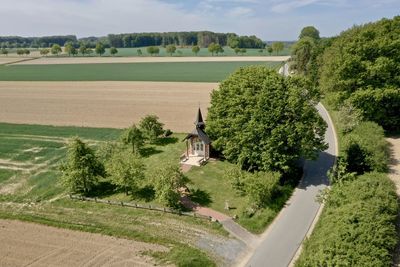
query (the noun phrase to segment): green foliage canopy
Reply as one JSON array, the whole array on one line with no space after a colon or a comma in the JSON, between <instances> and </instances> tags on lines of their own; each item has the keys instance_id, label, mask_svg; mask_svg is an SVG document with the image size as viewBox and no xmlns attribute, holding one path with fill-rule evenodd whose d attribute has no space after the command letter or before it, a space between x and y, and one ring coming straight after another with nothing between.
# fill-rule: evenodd
<instances>
[{"instance_id":1,"label":"green foliage canopy","mask_svg":"<svg viewBox=\"0 0 400 267\"><path fill-rule=\"evenodd\" d=\"M289 170L300 157L312 158L317 155L318 151L325 149L324 136L326 124L319 115L315 107L319 99L319 95L313 86L306 79L297 77L289 78L282 77L273 70L260 66L254 66L240 69L233 74L220 84L219 90L213 91L211 97L211 106L209 110L207 121L207 131L213 141L214 148L222 153L231 162L239 164L242 168L250 170L279 171Z\"/></svg>"},{"instance_id":2,"label":"green foliage canopy","mask_svg":"<svg viewBox=\"0 0 400 267\"><path fill-rule=\"evenodd\" d=\"M111 159L107 162L106 167L107 174L110 176L112 183L123 189L127 195L129 191L133 193L136 192L139 187L140 183L144 180L145 176L145 166L141 159L136 155L134 155L126 149L115 151L112 155Z\"/></svg>"},{"instance_id":3,"label":"green foliage canopy","mask_svg":"<svg viewBox=\"0 0 400 267\"><path fill-rule=\"evenodd\" d=\"M181 171L179 166L175 165L167 165L161 167L157 169L153 175L153 184L155 191L155 195L158 200L168 206L175 208L180 208L180 196L179 189L186 186L189 181L187 177Z\"/></svg>"},{"instance_id":4,"label":"green foliage canopy","mask_svg":"<svg viewBox=\"0 0 400 267\"><path fill-rule=\"evenodd\" d=\"M139 155L142 147L143 147L145 139L141 130L134 123L130 128L126 129L122 134L121 138L122 142L126 145L131 145L132 149L132 153L135 154Z\"/></svg>"},{"instance_id":5,"label":"green foliage canopy","mask_svg":"<svg viewBox=\"0 0 400 267\"><path fill-rule=\"evenodd\" d=\"M391 266L392 258L391 254L397 242L395 224L398 208L394 185L384 174L370 173L359 177L356 180L334 185L327 198L323 212L311 236L304 244L304 249L299 259L296 263L295 267L334 266L355 266L376 267Z\"/></svg>"},{"instance_id":6,"label":"green foliage canopy","mask_svg":"<svg viewBox=\"0 0 400 267\"><path fill-rule=\"evenodd\" d=\"M176 46L174 45L168 45L166 48L166 52L172 56L173 52L174 54L176 50Z\"/></svg>"},{"instance_id":7,"label":"green foliage canopy","mask_svg":"<svg viewBox=\"0 0 400 267\"><path fill-rule=\"evenodd\" d=\"M111 47L110 50L110 54L114 56L115 55L118 53L118 49L114 47Z\"/></svg>"},{"instance_id":8,"label":"green foliage canopy","mask_svg":"<svg viewBox=\"0 0 400 267\"><path fill-rule=\"evenodd\" d=\"M375 89L389 87L399 88L400 84L399 74L400 70L400 15L391 19L383 19L377 22L354 27L344 32L332 42L332 44L325 52L323 58L324 62L321 72L320 86L323 90L329 92L342 92L351 93L361 89Z\"/></svg>"},{"instance_id":9,"label":"green foliage canopy","mask_svg":"<svg viewBox=\"0 0 400 267\"><path fill-rule=\"evenodd\" d=\"M57 44L53 44L50 51L51 51L51 54L55 55L59 55L62 51L61 46Z\"/></svg>"},{"instance_id":10,"label":"green foliage canopy","mask_svg":"<svg viewBox=\"0 0 400 267\"><path fill-rule=\"evenodd\" d=\"M105 49L104 45L100 42L96 44L95 50L96 54L100 55L100 56L104 54L105 53Z\"/></svg>"},{"instance_id":11,"label":"green foliage canopy","mask_svg":"<svg viewBox=\"0 0 400 267\"><path fill-rule=\"evenodd\" d=\"M320 39L319 32L314 26L305 26L301 31L299 37L299 39L305 38L306 37L311 38L315 40Z\"/></svg>"},{"instance_id":12,"label":"green foliage canopy","mask_svg":"<svg viewBox=\"0 0 400 267\"><path fill-rule=\"evenodd\" d=\"M65 187L71 192L87 194L91 191L98 181L99 177L104 177L105 173L104 167L99 161L95 155L92 149L90 148L83 142L79 138L75 138L70 141L68 145L67 158L66 162L61 165L62 177L62 182Z\"/></svg>"},{"instance_id":13,"label":"green foliage canopy","mask_svg":"<svg viewBox=\"0 0 400 267\"><path fill-rule=\"evenodd\" d=\"M158 137L164 133L163 126L164 124L160 122L158 116L154 115L148 115L143 118L142 119L139 124L140 128L144 135L150 142L154 142Z\"/></svg>"}]
</instances>

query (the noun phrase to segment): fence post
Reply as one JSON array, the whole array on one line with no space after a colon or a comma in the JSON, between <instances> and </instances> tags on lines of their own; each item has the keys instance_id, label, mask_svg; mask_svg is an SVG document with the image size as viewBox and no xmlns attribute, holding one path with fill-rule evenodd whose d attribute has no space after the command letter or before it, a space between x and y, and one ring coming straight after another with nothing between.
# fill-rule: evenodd
<instances>
[{"instance_id":1,"label":"fence post","mask_svg":"<svg viewBox=\"0 0 400 267\"><path fill-rule=\"evenodd\" d=\"M97 197L94 198L94 199L97 204Z\"/></svg>"},{"instance_id":2,"label":"fence post","mask_svg":"<svg viewBox=\"0 0 400 267\"><path fill-rule=\"evenodd\" d=\"M121 200L121 206L124 206L124 204Z\"/></svg>"}]
</instances>

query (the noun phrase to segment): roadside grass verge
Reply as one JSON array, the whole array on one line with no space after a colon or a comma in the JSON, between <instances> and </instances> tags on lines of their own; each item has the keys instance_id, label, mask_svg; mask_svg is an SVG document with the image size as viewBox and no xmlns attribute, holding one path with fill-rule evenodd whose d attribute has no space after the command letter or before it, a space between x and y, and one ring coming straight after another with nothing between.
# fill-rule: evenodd
<instances>
[{"instance_id":1,"label":"roadside grass verge","mask_svg":"<svg viewBox=\"0 0 400 267\"><path fill-rule=\"evenodd\" d=\"M255 61L251 62L183 62L161 63L123 63L95 64L73 64L51 65L20 65L0 66L0 81L147 81L180 82L219 82L226 78L229 74L241 67L252 65L262 65L277 69L282 64L279 62L264 62Z\"/></svg>"}]
</instances>

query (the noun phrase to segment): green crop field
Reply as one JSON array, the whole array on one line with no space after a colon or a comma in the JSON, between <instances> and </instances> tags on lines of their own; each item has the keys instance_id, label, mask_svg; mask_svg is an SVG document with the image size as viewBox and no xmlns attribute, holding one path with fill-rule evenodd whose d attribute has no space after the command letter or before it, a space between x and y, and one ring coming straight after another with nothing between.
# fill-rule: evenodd
<instances>
[{"instance_id":1,"label":"green crop field","mask_svg":"<svg viewBox=\"0 0 400 267\"><path fill-rule=\"evenodd\" d=\"M147 47L139 47L135 48L118 48L118 53L114 56L119 57L134 57L141 56L141 57L152 56L146 52ZM185 47L183 48L177 47L176 52L171 55L174 57L189 57L196 56L192 51L192 47ZM246 49L246 51L243 55L239 54L239 56L270 56L270 55L264 48L263 52L260 52L260 49ZM224 47L224 53L218 55L218 57L231 56L237 56L233 49L229 47ZM274 56L278 55L279 56L285 56L290 55L290 46L285 46L285 48L277 54L274 51L271 55ZM197 56L202 57L207 57L212 55L207 48L201 48ZM160 51L158 56L167 57L172 56L168 53L167 53L165 48L159 47ZM102 56L111 56L110 52L109 54L110 49L106 49L106 53ZM142 55L138 55L138 49L142 50ZM81 57L83 55L79 54L77 56ZM60 56L68 56L64 54ZM92 56L96 56L94 53Z\"/></svg>"},{"instance_id":2,"label":"green crop field","mask_svg":"<svg viewBox=\"0 0 400 267\"><path fill-rule=\"evenodd\" d=\"M145 47L138 48L118 48L118 52L115 56L138 56L137 51L139 48L142 52L142 56L151 56L147 52ZM176 52L171 55L175 57L180 56L196 56L192 51L191 47L187 48L181 48L177 47ZM264 49L262 53L259 49L246 49L246 53L242 56L270 56ZM224 53L218 55L218 57L229 56L237 56L233 49L229 47L224 47ZM207 48L201 48L197 56L204 57L208 56L212 56L210 52L209 52ZM290 55L290 47L285 47L284 50L278 53L279 56L283 56ZM160 47L160 51L159 56L171 56L166 52L166 48ZM105 56L110 56L109 49L106 50ZM277 55L275 52L271 55Z\"/></svg>"},{"instance_id":3,"label":"green crop field","mask_svg":"<svg viewBox=\"0 0 400 267\"><path fill-rule=\"evenodd\" d=\"M218 82L224 79L232 72L241 67L252 65L265 65L274 68L278 68L282 64L279 62L185 62L163 63L122 63L94 64L37 65L20 65L0 66L0 81L171 81L194 82Z\"/></svg>"}]
</instances>

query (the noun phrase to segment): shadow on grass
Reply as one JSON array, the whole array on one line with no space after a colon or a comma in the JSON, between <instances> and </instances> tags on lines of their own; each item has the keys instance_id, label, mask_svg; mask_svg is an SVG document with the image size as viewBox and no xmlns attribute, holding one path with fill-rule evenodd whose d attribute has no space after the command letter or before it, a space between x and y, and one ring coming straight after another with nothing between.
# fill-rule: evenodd
<instances>
[{"instance_id":1,"label":"shadow on grass","mask_svg":"<svg viewBox=\"0 0 400 267\"><path fill-rule=\"evenodd\" d=\"M166 137L162 138L159 138L152 144L160 146L164 146L177 143L179 139L175 137Z\"/></svg>"},{"instance_id":2,"label":"shadow on grass","mask_svg":"<svg viewBox=\"0 0 400 267\"><path fill-rule=\"evenodd\" d=\"M144 187L135 192L132 196L134 199L138 199L143 200L147 202L154 200L155 196L155 191L152 186L148 185Z\"/></svg>"},{"instance_id":3,"label":"shadow on grass","mask_svg":"<svg viewBox=\"0 0 400 267\"><path fill-rule=\"evenodd\" d=\"M198 189L191 191L190 199L194 202L199 204L202 206L209 206L212 202L210 194L208 192Z\"/></svg>"},{"instance_id":4,"label":"shadow on grass","mask_svg":"<svg viewBox=\"0 0 400 267\"><path fill-rule=\"evenodd\" d=\"M141 153L142 157L146 158L151 156L152 155L161 153L164 151L158 150L154 147L146 147L141 149Z\"/></svg>"},{"instance_id":5,"label":"shadow on grass","mask_svg":"<svg viewBox=\"0 0 400 267\"><path fill-rule=\"evenodd\" d=\"M87 195L89 197L104 197L112 195L116 193L117 189L117 187L108 181L102 181L92 189Z\"/></svg>"}]
</instances>

